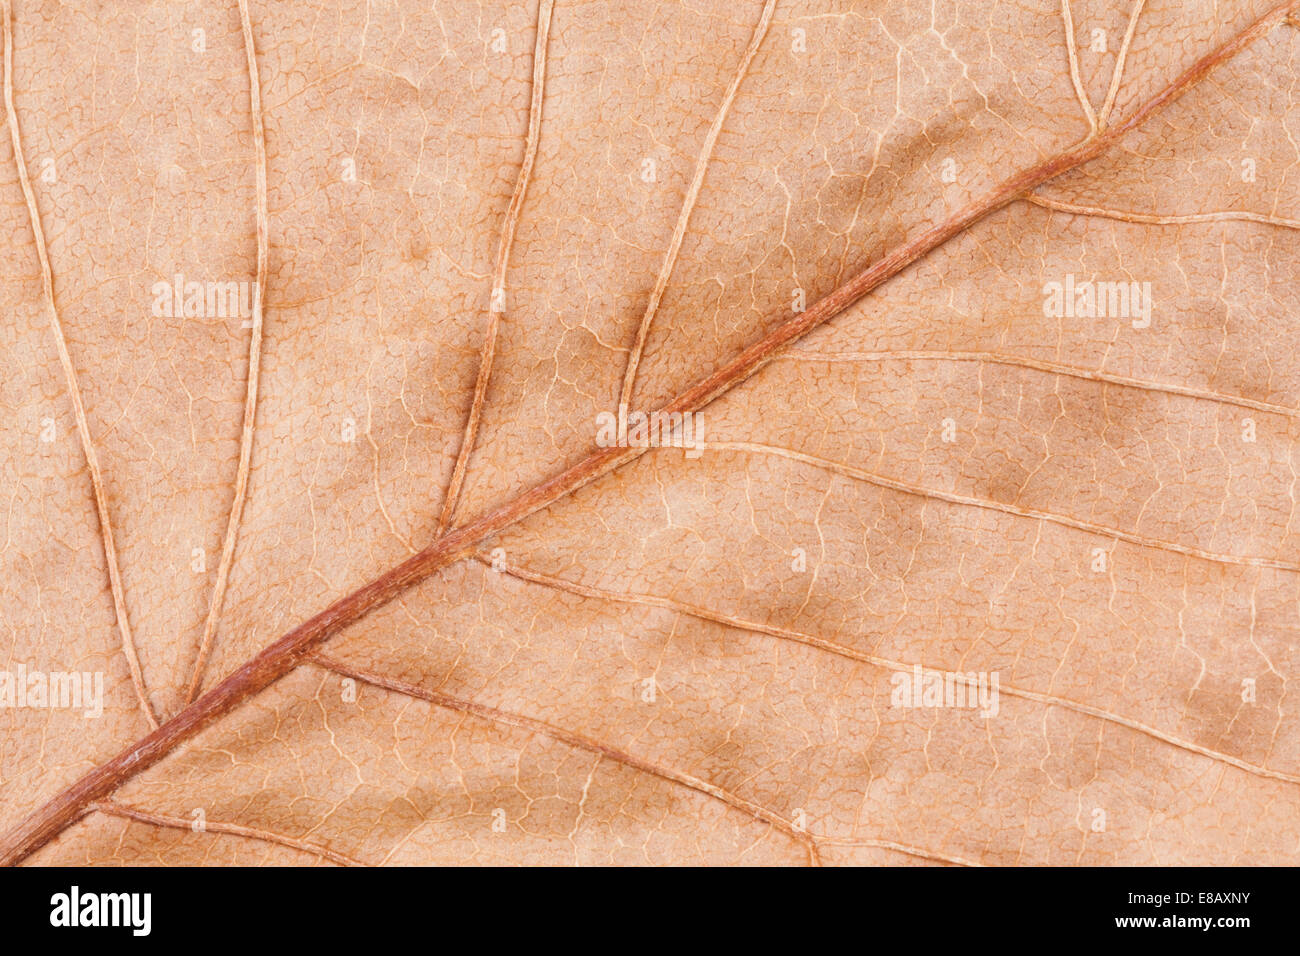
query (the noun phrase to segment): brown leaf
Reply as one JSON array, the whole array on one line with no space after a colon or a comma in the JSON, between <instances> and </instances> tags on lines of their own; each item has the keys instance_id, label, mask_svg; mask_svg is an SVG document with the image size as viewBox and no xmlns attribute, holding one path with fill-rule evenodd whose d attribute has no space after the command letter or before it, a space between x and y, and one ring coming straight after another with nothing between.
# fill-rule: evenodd
<instances>
[{"instance_id":1,"label":"brown leaf","mask_svg":"<svg viewBox=\"0 0 1300 956\"><path fill-rule=\"evenodd\" d=\"M1286 683L1300 669L1299 364L1293 353L1300 218L1300 0L1230 0L1211 9L1170 0L900 3L761 0L664 5L540 0L524 5L91 3L5 0L4 272L2 608L8 660L0 679L0 859L12 863L709 863L1289 863L1300 844L1300 741ZM654 411L686 423L641 444L636 414ZM46 683L68 699L24 699Z\"/></svg>"}]
</instances>

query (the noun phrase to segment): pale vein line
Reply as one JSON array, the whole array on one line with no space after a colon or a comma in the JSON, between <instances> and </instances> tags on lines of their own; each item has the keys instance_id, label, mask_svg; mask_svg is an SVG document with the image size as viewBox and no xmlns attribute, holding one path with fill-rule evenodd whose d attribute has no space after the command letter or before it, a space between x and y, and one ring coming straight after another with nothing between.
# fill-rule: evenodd
<instances>
[{"instance_id":1,"label":"pale vein line","mask_svg":"<svg viewBox=\"0 0 1300 956\"><path fill-rule=\"evenodd\" d=\"M281 834L231 823L204 821L201 832L220 833L278 845L304 852L343 866L361 867L367 865L345 855L316 844ZM90 809L108 815L161 827L194 831L192 820L151 812L111 801L101 801L90 804Z\"/></svg>"},{"instance_id":2,"label":"pale vein line","mask_svg":"<svg viewBox=\"0 0 1300 956\"><path fill-rule=\"evenodd\" d=\"M540 138L547 64L547 47L554 0L540 0L536 24L530 109L523 160L517 176L511 200L504 217L493 275L487 327L471 404L468 412L460 448L443 502L435 537L442 537L453 521L470 456L473 452L492 368L501 317L505 310L506 273L512 244L530 181Z\"/></svg>"},{"instance_id":3,"label":"pale vein line","mask_svg":"<svg viewBox=\"0 0 1300 956\"><path fill-rule=\"evenodd\" d=\"M909 673L917 666L928 672L939 674L968 686L976 686L965 673L948 671L923 664L903 662L864 653L842 644L818 636L732 616L660 596L609 591L514 566L505 566L498 572L541 586L599 600L630 605L656 607L725 626L787 640L847 659L896 672ZM1135 731L1170 745L1232 766L1250 774L1300 785L1300 776L1249 763L1227 754L1204 747L1122 715L1069 699L1000 683L999 692L1038 703L1076 712ZM489 557L476 555L479 562L491 568L492 563Z\"/></svg>"},{"instance_id":4,"label":"pale vein line","mask_svg":"<svg viewBox=\"0 0 1300 956\"><path fill-rule=\"evenodd\" d=\"M255 47L247 0L238 1L249 75L251 120L254 138L256 166L256 281L254 290L246 392L241 435L239 460L228 524L206 620L185 700L186 704L192 702L198 693L222 609L230 571L233 563L247 490L256 419L260 370L260 356L263 334L263 296L268 270L268 236L267 165L263 113Z\"/></svg>"},{"instance_id":5,"label":"pale vein line","mask_svg":"<svg viewBox=\"0 0 1300 956\"><path fill-rule=\"evenodd\" d=\"M1145 0L1137 0L1131 13L1124 38L1118 54L1107 96L1099 115L1099 123L1104 128L1113 109L1122 80L1125 68L1126 59L1137 27L1138 21L1145 4Z\"/></svg>"},{"instance_id":6,"label":"pale vein line","mask_svg":"<svg viewBox=\"0 0 1300 956\"><path fill-rule=\"evenodd\" d=\"M1099 130L1097 115L1083 86L1080 75L1074 25L1069 0L1061 0L1062 16L1066 37L1069 68L1076 95L1084 111L1092 133L1096 134Z\"/></svg>"},{"instance_id":7,"label":"pale vein line","mask_svg":"<svg viewBox=\"0 0 1300 956\"><path fill-rule=\"evenodd\" d=\"M316 652L305 659L338 674L405 696L423 700L434 705L472 715L492 723L512 727L543 736L683 786L720 801L770 826L805 846L813 865L819 862L814 838L771 810L706 781L617 749L547 722L389 678L365 672Z\"/></svg>"},{"instance_id":8,"label":"pale vein line","mask_svg":"<svg viewBox=\"0 0 1300 956\"><path fill-rule=\"evenodd\" d=\"M25 163L13 95L12 0L3 0L4 60L4 99L19 182L25 198L41 271L44 295L48 309L50 324L72 403L77 427L91 482L117 623L122 636L123 650L141 708L151 728L159 729L158 719L149 700L127 613L124 593L109 515L106 489L92 441L75 370L67 347L55 302L52 273L38 208Z\"/></svg>"},{"instance_id":9,"label":"pale vein line","mask_svg":"<svg viewBox=\"0 0 1300 956\"><path fill-rule=\"evenodd\" d=\"M1043 196L1035 192L1021 197L1027 202L1044 208L1076 215L1105 218L1142 224L1166 225L1226 221L1245 221L1291 229L1300 230L1300 220L1290 219L1243 211L1225 211L1180 215L1161 215L1103 208L1071 203Z\"/></svg>"},{"instance_id":10,"label":"pale vein line","mask_svg":"<svg viewBox=\"0 0 1300 956\"><path fill-rule=\"evenodd\" d=\"M985 864L960 857L914 846L881 839L865 839L861 840L818 837L818 843L823 846L834 846L848 848L872 848L888 850L915 857L966 867L984 867Z\"/></svg>"},{"instance_id":11,"label":"pale vein line","mask_svg":"<svg viewBox=\"0 0 1300 956\"><path fill-rule=\"evenodd\" d=\"M1298 408L1169 383L1127 377L1043 360L985 352L955 352L932 350L905 350L861 352L825 353L794 349L776 357L774 361L791 361L815 363L846 363L919 360L926 361L976 362L1028 369L1075 378L1080 380L1131 388L1142 391L1170 394L1231 405L1291 417L1300 416Z\"/></svg>"},{"instance_id":12,"label":"pale vein line","mask_svg":"<svg viewBox=\"0 0 1300 956\"><path fill-rule=\"evenodd\" d=\"M639 326L635 340L627 361L619 401L619 408L625 411L629 408L639 365L653 320L669 282L716 144L731 106L768 31L777 0L767 0L751 38L750 43L725 94L702 146L696 164L693 177L681 206L676 224L658 275Z\"/></svg>"},{"instance_id":13,"label":"pale vein line","mask_svg":"<svg viewBox=\"0 0 1300 956\"><path fill-rule=\"evenodd\" d=\"M811 465L852 478L911 495L996 511L1057 524L1101 536L1125 541L1142 547L1172 552L1216 563L1269 568L1300 573L1300 564L1269 558L1218 553L1159 539L1151 538L1057 514L1030 509L995 501L930 489L889 478L848 465L777 446L747 442L708 442L701 445L708 449L744 451L778 456Z\"/></svg>"}]
</instances>

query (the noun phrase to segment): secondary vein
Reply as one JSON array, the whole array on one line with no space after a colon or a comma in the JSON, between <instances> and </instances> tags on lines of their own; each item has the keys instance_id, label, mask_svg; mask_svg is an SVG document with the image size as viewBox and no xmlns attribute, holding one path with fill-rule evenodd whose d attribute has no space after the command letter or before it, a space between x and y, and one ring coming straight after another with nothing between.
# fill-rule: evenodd
<instances>
[{"instance_id":1,"label":"secondary vein","mask_svg":"<svg viewBox=\"0 0 1300 956\"><path fill-rule=\"evenodd\" d=\"M124 654L141 710L152 729L159 728L158 718L149 699L127 612L124 591L109 513L105 484L92 440L76 373L67 346L54 296L52 272L38 208L25 162L13 94L13 33L11 0L3 0L4 101L19 182L25 199L41 272L44 297L53 336L73 407L77 430L90 477L111 593Z\"/></svg>"},{"instance_id":2,"label":"secondary vein","mask_svg":"<svg viewBox=\"0 0 1300 956\"><path fill-rule=\"evenodd\" d=\"M501 318L506 308L506 275L511 247L526 196L539 143L544 100L549 32L553 9L553 0L540 0L536 29L530 109L523 160L518 173L512 197L503 221L494 271L487 325L471 404L468 412L461 444L443 502L435 537L441 537L453 522L469 459L473 452L492 368Z\"/></svg>"},{"instance_id":3,"label":"secondary vein","mask_svg":"<svg viewBox=\"0 0 1300 956\"><path fill-rule=\"evenodd\" d=\"M254 288L245 401L241 431L240 452L227 528L209 607L184 703L192 703L199 690L220 616L236 548L247 490L256 420L263 326L263 301L268 263L267 165L263 111L254 40L247 0L238 0L249 75L251 117L254 139L256 164L256 280Z\"/></svg>"}]
</instances>

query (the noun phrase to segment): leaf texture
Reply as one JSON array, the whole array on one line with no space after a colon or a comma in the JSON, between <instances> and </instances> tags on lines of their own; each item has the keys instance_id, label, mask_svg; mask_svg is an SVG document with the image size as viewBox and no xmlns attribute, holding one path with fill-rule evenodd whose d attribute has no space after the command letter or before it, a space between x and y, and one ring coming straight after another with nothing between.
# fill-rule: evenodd
<instances>
[{"instance_id":1,"label":"leaf texture","mask_svg":"<svg viewBox=\"0 0 1300 956\"><path fill-rule=\"evenodd\" d=\"M101 674L102 716L62 706L0 706L0 860L32 864L925 864L1279 864L1300 851L1300 736L1291 681L1300 671L1300 355L1292 348L1300 306L1300 2L1147 0L626 2L109 4L5 0L3 215L0 607L7 674ZM602 414L689 412L699 447L604 445ZM996 708L905 705L898 689L925 675L995 675ZM189 281L251 289L237 316L158 308L158 296ZM1051 289L1102 285L1111 307L1053 308Z\"/></svg>"}]
</instances>

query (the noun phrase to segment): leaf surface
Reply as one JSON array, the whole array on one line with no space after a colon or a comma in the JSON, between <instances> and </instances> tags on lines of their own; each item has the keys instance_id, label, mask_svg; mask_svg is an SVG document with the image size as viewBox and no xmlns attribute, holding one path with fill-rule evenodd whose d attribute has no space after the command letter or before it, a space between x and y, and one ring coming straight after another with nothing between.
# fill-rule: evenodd
<instances>
[{"instance_id":1,"label":"leaf surface","mask_svg":"<svg viewBox=\"0 0 1300 956\"><path fill-rule=\"evenodd\" d=\"M614 2L287 4L57 4L8 2L0 190L10 237L0 258L5 309L0 457L7 507L0 556L7 668L104 674L104 715L92 721L67 708L0 708L0 859L28 863L1206 864L1290 862L1300 844L1300 737L1287 683L1300 667L1296 450L1300 442L1300 360L1293 352L1300 242L1300 7L1271 0L1030 3ZM600 447L596 422L621 407L698 414L701 449ZM248 316L159 316L154 288L175 278L257 283ZM998 676L997 709L898 706L897 688L919 669ZM1149 284L1151 308L1053 314L1047 290L1068 281Z\"/></svg>"}]
</instances>

